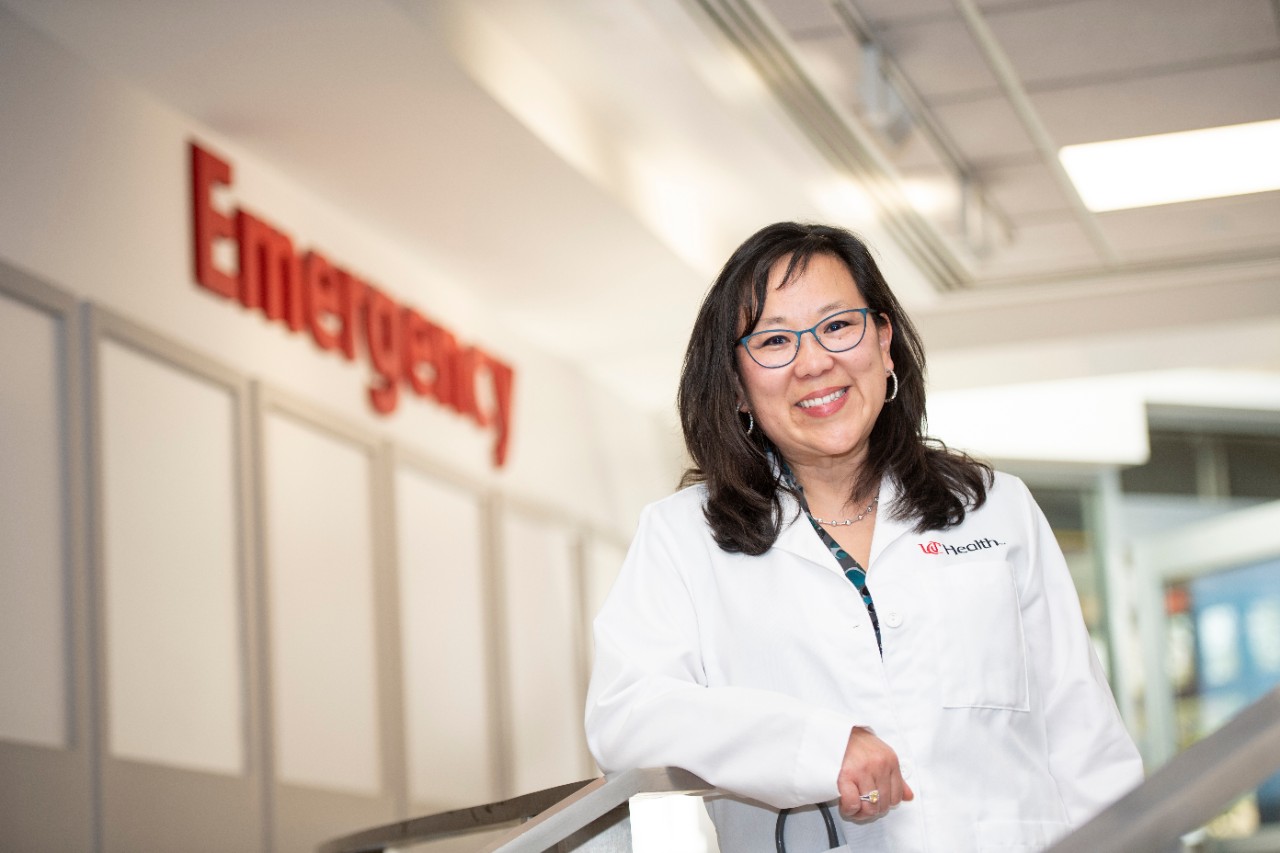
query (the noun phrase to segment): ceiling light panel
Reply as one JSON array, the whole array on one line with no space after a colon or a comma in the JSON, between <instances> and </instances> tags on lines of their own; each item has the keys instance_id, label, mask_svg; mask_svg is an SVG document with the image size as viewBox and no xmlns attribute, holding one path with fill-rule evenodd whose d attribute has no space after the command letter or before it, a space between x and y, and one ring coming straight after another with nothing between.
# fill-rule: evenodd
<instances>
[{"instance_id":1,"label":"ceiling light panel","mask_svg":"<svg viewBox=\"0 0 1280 853\"><path fill-rule=\"evenodd\" d=\"M1280 188L1280 119L1245 124L1068 146L1058 152L1061 161L1089 210L1100 212L1276 190Z\"/></svg>"}]
</instances>

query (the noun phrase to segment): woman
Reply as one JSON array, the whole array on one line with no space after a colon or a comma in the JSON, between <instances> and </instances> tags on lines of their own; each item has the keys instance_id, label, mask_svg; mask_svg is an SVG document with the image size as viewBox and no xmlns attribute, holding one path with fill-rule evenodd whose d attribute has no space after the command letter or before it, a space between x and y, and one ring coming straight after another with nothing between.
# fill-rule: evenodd
<instances>
[{"instance_id":1,"label":"woman","mask_svg":"<svg viewBox=\"0 0 1280 853\"><path fill-rule=\"evenodd\" d=\"M924 355L917 335L862 242L839 228L780 223L755 233L728 261L703 303L688 346L679 392L683 431L692 461L683 490L646 508L620 577L595 623L596 657L585 718L591 750L604 770L679 765L736 796L709 803L724 853L773 850L778 809L839 801L839 828L854 851L1029 851L1043 848L1140 781L1142 770L1088 640L1071 580L1048 525L1022 483L924 438ZM797 812L787 824L788 849L805 853L830 847L818 816Z\"/></svg>"}]
</instances>

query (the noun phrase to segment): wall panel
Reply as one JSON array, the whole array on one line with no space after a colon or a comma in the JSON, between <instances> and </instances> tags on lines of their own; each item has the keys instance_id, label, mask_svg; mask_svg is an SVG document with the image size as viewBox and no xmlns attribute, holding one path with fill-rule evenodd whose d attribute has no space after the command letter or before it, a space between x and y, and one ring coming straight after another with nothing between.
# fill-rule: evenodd
<instances>
[{"instance_id":1,"label":"wall panel","mask_svg":"<svg viewBox=\"0 0 1280 853\"><path fill-rule=\"evenodd\" d=\"M93 850L95 841L88 666L82 430L79 319L73 297L0 262L0 418L0 686L0 849L31 851Z\"/></svg>"},{"instance_id":2,"label":"wall panel","mask_svg":"<svg viewBox=\"0 0 1280 853\"><path fill-rule=\"evenodd\" d=\"M67 554L66 537L64 443L65 414L60 397L62 320L55 315L0 293L0 363L7 366L0 374L0 685L0 738L59 749L68 746L69 686L65 603Z\"/></svg>"},{"instance_id":3,"label":"wall panel","mask_svg":"<svg viewBox=\"0 0 1280 853\"><path fill-rule=\"evenodd\" d=\"M582 726L585 686L582 676L582 619L578 586L577 545L575 533L568 523L508 505L501 514L501 603L505 635L504 664L511 794L524 793L591 776Z\"/></svg>"},{"instance_id":4,"label":"wall panel","mask_svg":"<svg viewBox=\"0 0 1280 853\"><path fill-rule=\"evenodd\" d=\"M101 842L106 851L263 849L265 826L257 702L254 690L254 604L248 593L254 574L247 466L248 382L221 364L100 308L89 313L94 585L96 600L97 725L102 809Z\"/></svg>"},{"instance_id":5,"label":"wall panel","mask_svg":"<svg viewBox=\"0 0 1280 853\"><path fill-rule=\"evenodd\" d=\"M372 461L366 450L284 415L268 414L265 423L265 459L267 539L277 780L287 783L369 795L381 790L374 627L373 545L371 497Z\"/></svg>"},{"instance_id":6,"label":"wall panel","mask_svg":"<svg viewBox=\"0 0 1280 853\"><path fill-rule=\"evenodd\" d=\"M404 816L402 719L399 713L398 650L393 642L398 628L394 578L390 578L387 463L376 438L318 409L275 390L262 387L258 396L260 494L263 517L265 630L270 646L265 680L269 706L272 776L272 842L277 853L308 852L328 838Z\"/></svg>"},{"instance_id":7,"label":"wall panel","mask_svg":"<svg viewBox=\"0 0 1280 853\"><path fill-rule=\"evenodd\" d=\"M409 796L412 813L424 813L490 802L499 798L496 770L495 713L491 674L493 620L487 598L485 541L487 536L484 500L477 493L411 465L400 465L396 472L395 489Z\"/></svg>"},{"instance_id":8,"label":"wall panel","mask_svg":"<svg viewBox=\"0 0 1280 853\"><path fill-rule=\"evenodd\" d=\"M103 581L109 722L107 750L115 757L230 775L242 774L246 767L239 589L235 400L230 389L114 341L103 341L100 350L101 439L103 474Z\"/></svg>"}]
</instances>

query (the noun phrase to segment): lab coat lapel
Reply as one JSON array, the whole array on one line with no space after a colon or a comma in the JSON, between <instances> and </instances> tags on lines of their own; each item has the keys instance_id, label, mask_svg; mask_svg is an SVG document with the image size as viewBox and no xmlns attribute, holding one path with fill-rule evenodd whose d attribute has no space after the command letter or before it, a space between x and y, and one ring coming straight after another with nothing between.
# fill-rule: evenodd
<instances>
[{"instance_id":1,"label":"lab coat lapel","mask_svg":"<svg viewBox=\"0 0 1280 853\"><path fill-rule=\"evenodd\" d=\"M814 532L808 520L800 510L798 503L791 495L784 492L780 495L784 524L775 543L774 547L798 556L839 574L839 567L822 541Z\"/></svg>"},{"instance_id":2,"label":"lab coat lapel","mask_svg":"<svg viewBox=\"0 0 1280 853\"><path fill-rule=\"evenodd\" d=\"M838 573L840 568L831 557L830 552L814 532L804 515L800 513L797 501L785 492L781 497L784 518L787 522L780 533L774 547L801 557ZM912 531L915 522L911 520L898 520L891 517L899 495L897 487L888 476L882 479L868 570L875 565L881 553L896 540Z\"/></svg>"},{"instance_id":3,"label":"lab coat lapel","mask_svg":"<svg viewBox=\"0 0 1280 853\"><path fill-rule=\"evenodd\" d=\"M896 519L892 517L900 496L897 485L890 476L882 478L876 515L875 528L872 537L868 570L870 572L877 562L879 557L889 545L904 535L911 532L915 525L912 519Z\"/></svg>"}]
</instances>

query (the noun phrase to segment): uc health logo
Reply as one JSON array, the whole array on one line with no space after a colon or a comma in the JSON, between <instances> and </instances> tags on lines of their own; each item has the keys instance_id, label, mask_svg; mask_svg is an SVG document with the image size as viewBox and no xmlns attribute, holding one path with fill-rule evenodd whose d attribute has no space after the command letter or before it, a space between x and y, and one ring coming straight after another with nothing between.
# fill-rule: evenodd
<instances>
[{"instance_id":1,"label":"uc health logo","mask_svg":"<svg viewBox=\"0 0 1280 853\"><path fill-rule=\"evenodd\" d=\"M1007 544L991 538L984 537L967 544L955 546L935 541L917 543L922 552L929 555L936 555L943 554L956 555L981 551Z\"/></svg>"}]
</instances>

